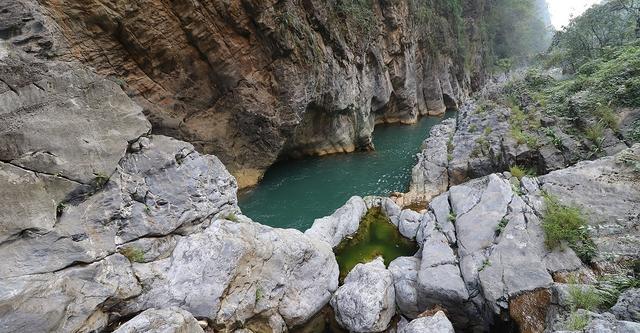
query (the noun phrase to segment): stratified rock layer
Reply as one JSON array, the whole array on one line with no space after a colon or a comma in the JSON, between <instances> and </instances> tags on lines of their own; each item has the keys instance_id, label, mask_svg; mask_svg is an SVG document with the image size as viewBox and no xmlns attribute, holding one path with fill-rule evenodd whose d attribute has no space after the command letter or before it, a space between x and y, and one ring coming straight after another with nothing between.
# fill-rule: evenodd
<instances>
[{"instance_id":1,"label":"stratified rock layer","mask_svg":"<svg viewBox=\"0 0 640 333\"><path fill-rule=\"evenodd\" d=\"M297 1L180 1L138 0L125 2L92 0L60 3L56 1L10 0L1 7L2 36L26 51L42 57L56 56L88 63L99 72L126 86L133 99L143 107L156 132L192 142L200 152L215 153L236 176L241 186L254 184L279 155L325 154L371 147L371 134L377 122L414 122L420 114L441 114L448 107L455 107L467 91L481 83L483 75L483 36L480 24L484 14L485 1L464 2L463 17L459 18L430 4L421 4L430 8L415 8L417 2L408 1L336 2L327 0ZM468 59L473 65L466 69L456 38L469 35ZM426 11L436 16L425 23L417 14Z\"/></svg>"}]
</instances>

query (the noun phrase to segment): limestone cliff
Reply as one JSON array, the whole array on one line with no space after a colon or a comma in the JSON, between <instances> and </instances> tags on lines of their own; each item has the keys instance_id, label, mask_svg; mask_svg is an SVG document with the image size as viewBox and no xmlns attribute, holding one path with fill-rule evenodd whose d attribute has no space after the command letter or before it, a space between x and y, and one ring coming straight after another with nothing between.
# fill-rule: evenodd
<instances>
[{"instance_id":1,"label":"limestone cliff","mask_svg":"<svg viewBox=\"0 0 640 333\"><path fill-rule=\"evenodd\" d=\"M341 152L370 148L374 124L381 122L414 122L419 115L442 113L447 107L455 106L467 92L481 83L483 75L483 37L479 25L485 12L484 1L396 1L288 0L284 1L218 0L176 1L142 0L129 1L87 0L61 3L53 0L10 0L0 5L0 36L27 51L41 56L80 60L121 84L132 98L142 107L155 132L190 141L202 153L215 153L238 178L241 187L255 183L267 167L280 157ZM462 8L449 8L453 2Z\"/></svg>"}]
</instances>

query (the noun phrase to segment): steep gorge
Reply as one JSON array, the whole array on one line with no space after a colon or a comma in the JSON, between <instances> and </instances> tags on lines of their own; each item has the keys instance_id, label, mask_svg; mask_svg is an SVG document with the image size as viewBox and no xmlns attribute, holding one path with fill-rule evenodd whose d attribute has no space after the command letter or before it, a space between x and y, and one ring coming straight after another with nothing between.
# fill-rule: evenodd
<instances>
[{"instance_id":1,"label":"steep gorge","mask_svg":"<svg viewBox=\"0 0 640 333\"><path fill-rule=\"evenodd\" d=\"M98 73L113 78L140 105L153 126L153 133L168 135L190 142L201 152L217 155L236 177L241 187L255 184L269 166L282 157L346 152L371 148L371 136L376 122L415 122L420 115L443 113L447 107L456 106L469 91L481 86L484 76L484 57L487 42L481 28L486 11L485 1L380 1L290 0L285 1L215 0L181 1L142 0L131 1L91 0L64 2L49 0L12 0L0 10L1 31L13 44L41 57L79 60L95 68Z\"/></svg>"}]
</instances>

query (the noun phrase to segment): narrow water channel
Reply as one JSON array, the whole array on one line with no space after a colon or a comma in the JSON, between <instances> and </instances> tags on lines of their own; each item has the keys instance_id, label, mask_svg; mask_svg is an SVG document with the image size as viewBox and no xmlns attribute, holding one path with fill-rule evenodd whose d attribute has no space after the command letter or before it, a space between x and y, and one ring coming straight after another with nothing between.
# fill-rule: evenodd
<instances>
[{"instance_id":1,"label":"narrow water channel","mask_svg":"<svg viewBox=\"0 0 640 333\"><path fill-rule=\"evenodd\" d=\"M295 228L303 231L309 228L315 219L332 213L354 195L378 195L385 196L395 191L406 192L411 178L411 169L415 163L415 154L419 152L423 140L427 137L431 127L445 119L454 116L455 112L449 111L442 117L423 117L415 125L385 124L376 126L373 139L376 150L369 152L359 152L283 161L276 164L267 171L263 180L256 187L240 192L239 203L244 214L263 224L283 228Z\"/></svg>"}]
</instances>

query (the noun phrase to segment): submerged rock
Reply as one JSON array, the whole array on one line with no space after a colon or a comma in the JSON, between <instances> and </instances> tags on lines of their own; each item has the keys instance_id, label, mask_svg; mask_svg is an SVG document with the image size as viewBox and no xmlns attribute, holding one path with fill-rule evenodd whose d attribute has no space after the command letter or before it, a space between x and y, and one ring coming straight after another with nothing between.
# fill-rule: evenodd
<instances>
[{"instance_id":1,"label":"submerged rock","mask_svg":"<svg viewBox=\"0 0 640 333\"><path fill-rule=\"evenodd\" d=\"M357 264L346 277L344 283L334 294L330 303L335 312L336 319L341 326L353 332L380 332L386 329L395 313L395 293L392 274L385 267L382 258L378 258L368 264Z\"/></svg>"}]
</instances>

